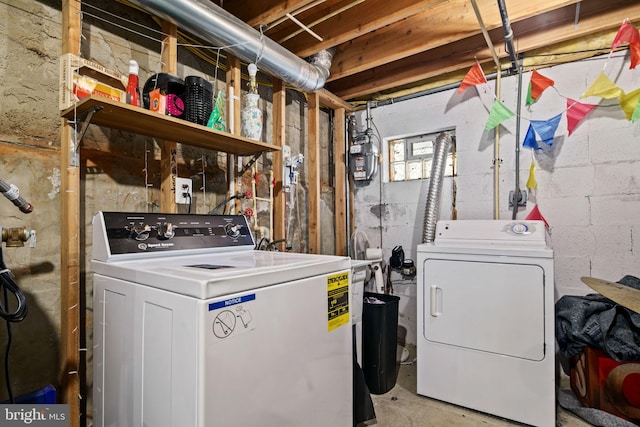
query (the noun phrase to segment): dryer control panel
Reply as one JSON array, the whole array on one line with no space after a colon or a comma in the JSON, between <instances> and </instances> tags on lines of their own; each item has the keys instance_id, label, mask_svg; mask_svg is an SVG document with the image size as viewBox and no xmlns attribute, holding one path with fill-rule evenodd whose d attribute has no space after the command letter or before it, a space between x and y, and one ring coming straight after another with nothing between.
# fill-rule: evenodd
<instances>
[{"instance_id":1,"label":"dryer control panel","mask_svg":"<svg viewBox=\"0 0 640 427\"><path fill-rule=\"evenodd\" d=\"M462 244L498 246L502 245L511 246L515 245L520 246L545 248L548 244L548 233L542 221L522 220L458 220L454 221L442 220L436 224L435 243L439 245L458 245Z\"/></svg>"},{"instance_id":2,"label":"dryer control panel","mask_svg":"<svg viewBox=\"0 0 640 427\"><path fill-rule=\"evenodd\" d=\"M255 243L245 216L239 215L206 215L184 214L140 213L108 212L98 212L94 218L94 245L104 244L108 256L127 254L185 251L204 249L210 250L216 248L253 248Z\"/></svg>"}]
</instances>

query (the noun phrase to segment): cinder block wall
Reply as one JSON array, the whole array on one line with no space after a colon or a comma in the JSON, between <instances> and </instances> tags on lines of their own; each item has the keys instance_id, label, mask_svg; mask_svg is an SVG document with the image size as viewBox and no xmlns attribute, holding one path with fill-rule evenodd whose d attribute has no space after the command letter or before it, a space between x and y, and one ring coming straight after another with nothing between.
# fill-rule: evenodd
<instances>
[{"instance_id":1,"label":"cinder block wall","mask_svg":"<svg viewBox=\"0 0 640 427\"><path fill-rule=\"evenodd\" d=\"M581 295L593 292L579 280L581 276L591 276L616 281L627 274L640 275L640 126L627 120L616 99L580 98L606 65L605 73L626 93L640 88L640 71L629 69L629 58L624 51L610 58L606 56L538 70L543 75L555 81L554 88L547 89L533 106L521 108L519 189L525 189L532 159L536 166L537 190L529 194L527 206L519 211L517 218L523 220L536 203L551 227L551 242L555 255L555 286L556 298L566 294ZM495 80L487 84L468 89L460 95L453 89L372 109L373 119L383 138L455 127L457 138L457 193L456 208L459 219L493 219L494 193L493 186L494 132L484 130L495 95ZM416 259L416 245L422 242L423 222L428 180L402 183L381 183L379 174L370 185L355 189L355 227L367 234L371 247L382 247L387 262L393 247L402 244L406 258ZM566 115L562 117L551 146L535 152L522 146L530 120L547 120L565 111L567 98L599 106L585 117L572 134L568 137ZM508 193L515 188L516 116L504 121L500 130L500 150L499 201L500 219L511 219L513 214L508 205ZM401 297L399 325L406 331L406 342L416 343L416 283L397 282L393 288ZM514 114L517 109L518 77L502 78L501 100ZM440 218L451 219L451 178L444 179ZM530 73L524 73L521 102L525 102ZM359 112L358 123L364 123L364 114Z\"/></svg>"}]
</instances>

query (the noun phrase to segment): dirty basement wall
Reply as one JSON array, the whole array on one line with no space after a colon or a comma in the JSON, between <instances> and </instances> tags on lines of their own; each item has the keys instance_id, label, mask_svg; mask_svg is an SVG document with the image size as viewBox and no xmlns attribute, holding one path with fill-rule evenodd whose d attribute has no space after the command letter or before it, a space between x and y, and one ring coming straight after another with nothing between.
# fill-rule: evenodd
<instances>
[{"instance_id":1,"label":"dirty basement wall","mask_svg":"<svg viewBox=\"0 0 640 427\"><path fill-rule=\"evenodd\" d=\"M580 276L591 276L616 281L628 274L640 277L640 125L627 120L616 99L580 98L602 70L608 58L604 57L538 70L541 74L555 81L555 88L547 89L533 106L521 110L520 145L524 139L531 120L547 120L566 111L566 97L599 106L588 114L571 135L567 136L567 122L564 113L550 148L539 142L544 149L534 152L525 147L520 150L520 188L525 190L531 162L535 162L538 187L529 197L528 203L516 216L523 220L536 203L551 227L551 243L555 257L555 298L566 294L581 295L593 292L580 281ZM494 133L483 130L494 99L495 81L458 94L455 89L372 109L372 117L383 139L455 127L457 138L457 217L461 219L493 219L493 149ZM355 191L355 228L366 233L371 247L382 247L387 262L394 247L401 244L405 252L405 258L416 259L416 245L422 242L424 210L429 181L381 183L379 173L372 183ZM501 129L499 197L500 219L512 219L512 212L508 205L508 195L515 185L515 151L516 117L504 121ZM416 343L416 284L403 282L394 272L394 291L401 297L399 326L407 342ZM640 88L640 70L629 70L629 56L624 52L614 56L606 66L606 74L627 93ZM502 102L515 114L517 102L517 77L502 78ZM451 219L452 178L444 178L440 219ZM522 102L525 102L530 73L523 75ZM361 113L357 122L366 123Z\"/></svg>"},{"instance_id":2,"label":"dirty basement wall","mask_svg":"<svg viewBox=\"0 0 640 427\"><path fill-rule=\"evenodd\" d=\"M10 356L10 377L14 396L37 389L47 384L60 385L60 284L61 168L67 167L60 164L60 112L58 108L59 60L61 52L61 2L50 0L14 0L0 2L0 76L3 82L0 106L0 179L18 187L21 195L35 206L32 214L24 214L3 197L0 202L0 228L24 227L37 233L36 247L2 248L3 258L27 298L29 313L24 321L12 325L12 346ZM82 169L80 222L86 224L79 237L83 255L80 285L87 308L81 334L82 358L87 360L87 394L82 397L86 412L91 414L91 311L92 285L89 265L91 250L90 220L97 210L159 211L159 144L153 139L91 125L82 143L81 155ZM119 73L127 73L129 58L135 58L140 65L140 84L159 69L160 45L96 19L88 13L83 16L81 55ZM178 176L194 178L195 213L205 213L223 199L228 186L226 182L226 156L222 153L178 145ZM286 143L291 146L293 155L301 153L307 158L307 106L303 93L287 90ZM287 211L293 224L290 229L295 251L307 251L307 188L308 164L304 162L294 204L289 204ZM148 16L116 2L96 1L82 2L92 14L121 17L158 29L157 24ZM181 47L178 51L178 75L198 75L213 81L216 73L213 66ZM333 236L333 191L326 173L322 177L322 198L323 228L328 236ZM321 170L328 170L330 131L329 115L321 112ZM260 87L265 120L264 141L272 141L271 89L265 85ZM0 322L0 346L3 356L8 337L5 322ZM206 164L207 197L200 195L203 159ZM4 368L0 372L0 401L7 399ZM263 156L257 164L261 170L271 168L271 155ZM334 253L333 240L324 238L322 253ZM224 90L224 72L217 72L220 88ZM106 7L112 16L99 12Z\"/></svg>"}]
</instances>

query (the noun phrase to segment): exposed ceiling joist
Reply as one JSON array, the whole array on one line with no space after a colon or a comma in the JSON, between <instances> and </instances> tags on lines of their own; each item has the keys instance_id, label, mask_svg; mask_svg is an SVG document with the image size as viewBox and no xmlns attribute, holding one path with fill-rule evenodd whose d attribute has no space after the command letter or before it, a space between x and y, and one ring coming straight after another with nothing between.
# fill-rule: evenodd
<instances>
[{"instance_id":1,"label":"exposed ceiling joist","mask_svg":"<svg viewBox=\"0 0 640 427\"><path fill-rule=\"evenodd\" d=\"M427 80L450 79L452 75L465 72L477 58L490 72L496 68L469 0L325 0L319 4L317 0L228 0L222 5L252 26L273 22L290 12L320 36L322 41L316 39L287 19L274 27L265 29L265 34L272 40L284 40L282 46L303 58L327 48L336 48L331 74L324 89L348 101L374 99L383 93L387 96L395 91L408 92L413 87L422 88ZM637 0L549 0L534 2L526 2L519 0L505 0L510 25L513 31L515 50L525 56L533 50L552 53L561 45L564 49L568 43L577 50L594 48L593 38L596 33L614 34L626 18L636 25L640 22L640 8ZM491 40L504 64L503 69L509 64L503 43L505 35L497 2L493 0L476 0ZM598 48L607 49L607 40L599 38ZM562 58L574 58L567 55Z\"/></svg>"}]
</instances>

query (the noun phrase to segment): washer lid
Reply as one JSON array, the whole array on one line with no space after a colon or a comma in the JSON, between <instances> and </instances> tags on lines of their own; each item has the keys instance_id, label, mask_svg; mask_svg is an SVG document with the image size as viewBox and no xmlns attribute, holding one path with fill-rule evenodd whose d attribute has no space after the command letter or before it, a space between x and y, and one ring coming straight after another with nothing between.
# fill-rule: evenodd
<instances>
[{"instance_id":1,"label":"washer lid","mask_svg":"<svg viewBox=\"0 0 640 427\"><path fill-rule=\"evenodd\" d=\"M315 276L328 274L350 269L350 261L347 257L264 251L236 251L230 252L185 255L181 256L126 260L115 262L92 260L91 267L94 273L202 299L210 298L283 283Z\"/></svg>"}]
</instances>

